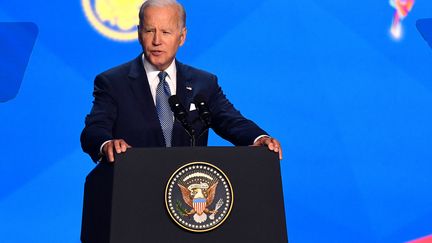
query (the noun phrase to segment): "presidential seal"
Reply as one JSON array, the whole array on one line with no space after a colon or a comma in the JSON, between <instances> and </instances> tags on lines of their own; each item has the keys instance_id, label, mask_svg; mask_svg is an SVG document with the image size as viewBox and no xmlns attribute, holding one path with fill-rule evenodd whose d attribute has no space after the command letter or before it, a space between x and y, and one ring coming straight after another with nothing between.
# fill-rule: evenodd
<instances>
[{"instance_id":1,"label":"presidential seal","mask_svg":"<svg viewBox=\"0 0 432 243\"><path fill-rule=\"evenodd\" d=\"M205 162L192 162L181 167L172 175L167 184L165 192L165 201L167 210L172 219L181 227L187 230L195 232L204 232L212 230L221 225L227 218L231 210L233 203L233 192L232 187L228 178L220 169L213 165Z\"/></svg>"},{"instance_id":2,"label":"presidential seal","mask_svg":"<svg viewBox=\"0 0 432 243\"><path fill-rule=\"evenodd\" d=\"M86 18L95 29L104 36L117 41L130 41L137 40L137 31L136 27L139 22L138 13L143 0L130 0L126 1L120 0L81 0L82 5Z\"/></svg>"}]
</instances>

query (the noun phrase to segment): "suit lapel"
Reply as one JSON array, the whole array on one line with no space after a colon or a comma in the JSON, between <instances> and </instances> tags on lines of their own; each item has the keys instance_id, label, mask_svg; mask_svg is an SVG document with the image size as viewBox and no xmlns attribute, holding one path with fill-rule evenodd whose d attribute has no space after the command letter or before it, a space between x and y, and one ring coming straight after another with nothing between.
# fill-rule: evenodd
<instances>
[{"instance_id":1,"label":"suit lapel","mask_svg":"<svg viewBox=\"0 0 432 243\"><path fill-rule=\"evenodd\" d=\"M191 79L189 76L189 74L186 69L187 69L184 65L176 61L177 77L177 83L176 94L182 103L185 107L186 110L189 111L189 107L192 100L192 91Z\"/></svg>"},{"instance_id":2,"label":"suit lapel","mask_svg":"<svg viewBox=\"0 0 432 243\"><path fill-rule=\"evenodd\" d=\"M159 136L158 135L159 144L165 144L165 142L156 109L150 89L150 88L146 73L143 66L141 54L132 63L130 71L128 76L130 81L130 87L138 102L140 110L143 113L146 120L149 124L159 125L160 126L155 126L160 128L158 132Z\"/></svg>"}]
</instances>

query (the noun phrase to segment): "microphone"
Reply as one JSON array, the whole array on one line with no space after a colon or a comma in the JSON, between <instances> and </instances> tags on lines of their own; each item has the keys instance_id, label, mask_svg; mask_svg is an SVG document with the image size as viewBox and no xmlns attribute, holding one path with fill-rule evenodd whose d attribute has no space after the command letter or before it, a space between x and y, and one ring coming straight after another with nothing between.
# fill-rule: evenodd
<instances>
[{"instance_id":1,"label":"microphone","mask_svg":"<svg viewBox=\"0 0 432 243\"><path fill-rule=\"evenodd\" d=\"M194 97L194 102L196 107L198 111L198 113L202 121L205 125L206 128L209 128L211 125L211 115L206 99L200 94L199 94Z\"/></svg>"},{"instance_id":2,"label":"microphone","mask_svg":"<svg viewBox=\"0 0 432 243\"><path fill-rule=\"evenodd\" d=\"M203 130L199 134L197 139L199 140L203 134L204 135L207 132L211 125L211 115L206 99L200 94L199 94L194 97L194 103L197 109L199 116L201 120L204 124L205 126Z\"/></svg>"},{"instance_id":3,"label":"microphone","mask_svg":"<svg viewBox=\"0 0 432 243\"><path fill-rule=\"evenodd\" d=\"M169 97L168 101L171 109L177 121L179 121L182 126L191 138L191 145L195 147L195 136L194 134L195 132L193 128L190 124L187 118L187 113L184 107L176 95L172 95L174 96Z\"/></svg>"}]
</instances>

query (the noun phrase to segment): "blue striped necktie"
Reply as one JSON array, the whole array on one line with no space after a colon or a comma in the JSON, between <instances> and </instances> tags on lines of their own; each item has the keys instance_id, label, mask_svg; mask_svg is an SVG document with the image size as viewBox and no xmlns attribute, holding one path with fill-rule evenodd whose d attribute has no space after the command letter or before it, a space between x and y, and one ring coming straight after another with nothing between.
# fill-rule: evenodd
<instances>
[{"instance_id":1,"label":"blue striped necktie","mask_svg":"<svg viewBox=\"0 0 432 243\"><path fill-rule=\"evenodd\" d=\"M156 107L159 119L163 133L165 139L166 147L171 147L172 134L173 126L173 114L170 107L168 100L171 95L169 85L166 80L167 75L168 75L165 71L161 71L158 75L160 81L157 87L156 92Z\"/></svg>"}]
</instances>

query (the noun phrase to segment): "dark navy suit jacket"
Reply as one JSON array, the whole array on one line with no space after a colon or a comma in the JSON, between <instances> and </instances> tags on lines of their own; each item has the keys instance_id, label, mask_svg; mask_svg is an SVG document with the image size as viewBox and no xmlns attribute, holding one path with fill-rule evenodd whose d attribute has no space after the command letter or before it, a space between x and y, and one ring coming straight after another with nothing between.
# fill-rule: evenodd
<instances>
[{"instance_id":1,"label":"dark navy suit jacket","mask_svg":"<svg viewBox=\"0 0 432 243\"><path fill-rule=\"evenodd\" d=\"M147 78L140 55L131 61L102 73L97 76L94 83L94 98L92 110L86 117L85 126L81 135L81 144L84 151L89 154L95 162L100 158L100 147L105 141L113 139L123 139L133 147L164 147L165 143L162 131ZM212 129L219 135L237 146L251 145L259 135L267 134L254 123L241 115L226 98L218 84L216 75L182 64L176 61L177 77L177 87L176 94L188 112L194 97L199 93L207 100L212 117ZM172 146L190 146L190 138L178 122L174 122ZM206 132L201 138L196 141L196 146L206 146L208 136ZM201 122L195 122L194 127L198 134L204 129ZM198 118L197 110L189 112L189 120L192 121Z\"/></svg>"}]
</instances>

